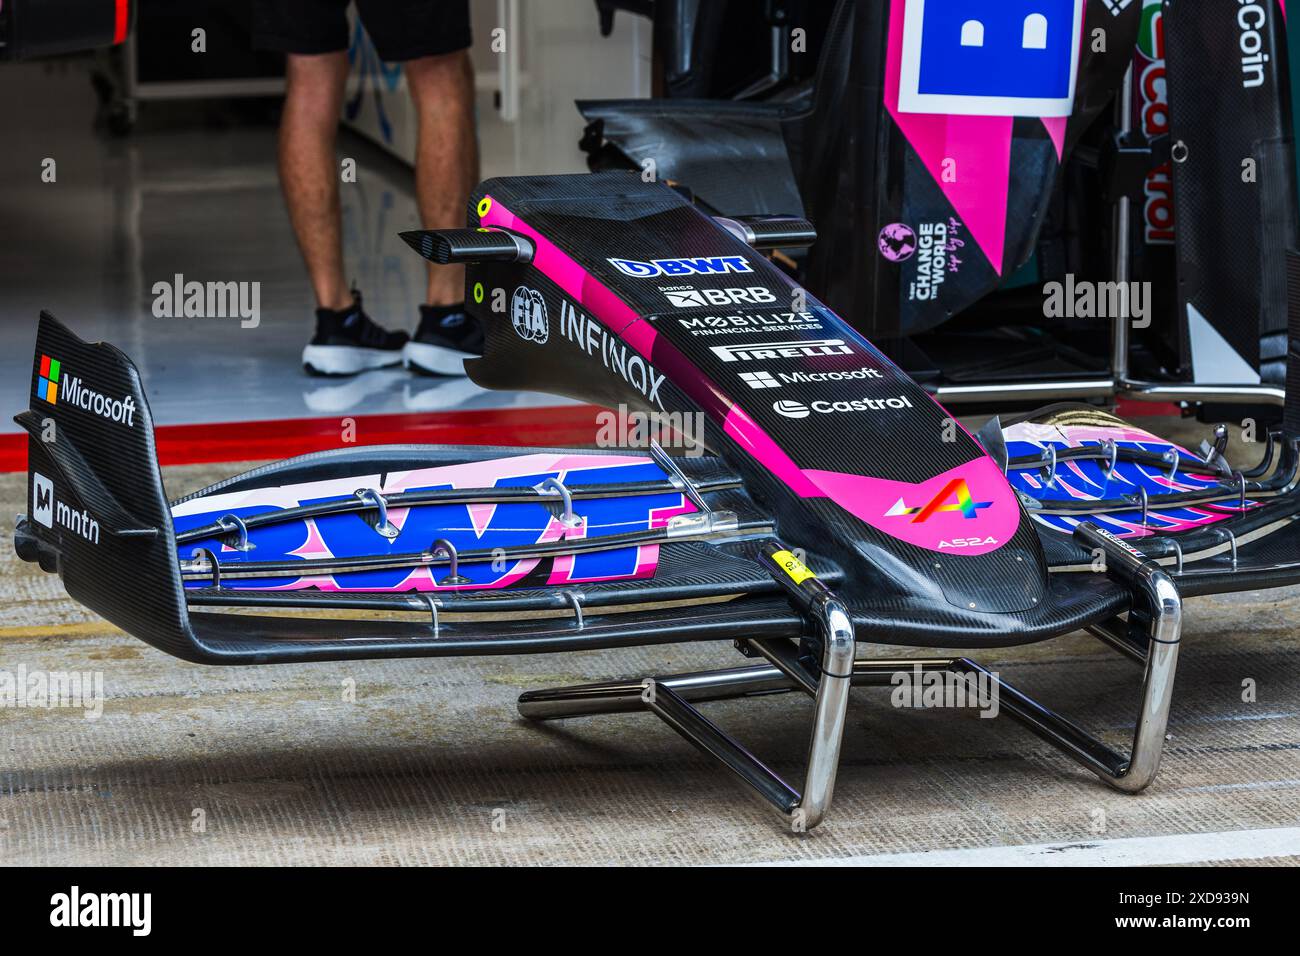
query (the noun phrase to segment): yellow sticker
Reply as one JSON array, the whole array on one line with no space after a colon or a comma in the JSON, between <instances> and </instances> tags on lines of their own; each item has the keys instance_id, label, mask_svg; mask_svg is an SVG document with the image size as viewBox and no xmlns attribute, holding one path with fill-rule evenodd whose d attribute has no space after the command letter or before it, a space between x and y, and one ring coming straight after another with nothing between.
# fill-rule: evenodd
<instances>
[{"instance_id":1,"label":"yellow sticker","mask_svg":"<svg viewBox=\"0 0 1300 956\"><path fill-rule=\"evenodd\" d=\"M485 197L478 203L477 212L480 218L486 215L490 211L492 204L491 198Z\"/></svg>"},{"instance_id":2,"label":"yellow sticker","mask_svg":"<svg viewBox=\"0 0 1300 956\"><path fill-rule=\"evenodd\" d=\"M791 552L783 550L775 553L771 556L796 584L802 584L805 580L817 577L810 569Z\"/></svg>"},{"instance_id":3,"label":"yellow sticker","mask_svg":"<svg viewBox=\"0 0 1300 956\"><path fill-rule=\"evenodd\" d=\"M475 303L482 303L484 296L484 289L481 282L476 282L473 289L473 295Z\"/></svg>"}]
</instances>

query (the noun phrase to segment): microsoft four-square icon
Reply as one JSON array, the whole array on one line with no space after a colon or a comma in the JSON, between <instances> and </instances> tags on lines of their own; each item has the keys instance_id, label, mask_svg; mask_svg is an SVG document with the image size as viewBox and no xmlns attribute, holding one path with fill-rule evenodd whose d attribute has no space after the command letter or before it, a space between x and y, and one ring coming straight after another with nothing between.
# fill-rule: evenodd
<instances>
[{"instance_id":1,"label":"microsoft four-square icon","mask_svg":"<svg viewBox=\"0 0 1300 956\"><path fill-rule=\"evenodd\" d=\"M35 392L37 397L51 404L57 404L58 385L61 372L61 361L42 354Z\"/></svg>"}]
</instances>

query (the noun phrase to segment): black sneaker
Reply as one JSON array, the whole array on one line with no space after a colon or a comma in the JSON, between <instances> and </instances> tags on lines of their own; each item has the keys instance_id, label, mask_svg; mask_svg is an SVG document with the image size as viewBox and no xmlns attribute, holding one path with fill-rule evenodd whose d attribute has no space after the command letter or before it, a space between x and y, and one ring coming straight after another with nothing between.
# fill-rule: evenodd
<instances>
[{"instance_id":1,"label":"black sneaker","mask_svg":"<svg viewBox=\"0 0 1300 956\"><path fill-rule=\"evenodd\" d=\"M483 352L483 334L479 323L468 315L463 304L447 306L420 305L421 319L414 338L403 348L403 359L406 366L416 372L438 375L466 375L463 364L466 359L480 357Z\"/></svg>"},{"instance_id":2,"label":"black sneaker","mask_svg":"<svg viewBox=\"0 0 1300 956\"><path fill-rule=\"evenodd\" d=\"M317 326L315 335L303 351L302 361L306 371L315 375L336 376L351 375L372 369L395 366L402 362L404 348L410 336L405 332L389 332L378 325L364 312L360 293L354 289L352 306L342 310L316 309Z\"/></svg>"}]
</instances>

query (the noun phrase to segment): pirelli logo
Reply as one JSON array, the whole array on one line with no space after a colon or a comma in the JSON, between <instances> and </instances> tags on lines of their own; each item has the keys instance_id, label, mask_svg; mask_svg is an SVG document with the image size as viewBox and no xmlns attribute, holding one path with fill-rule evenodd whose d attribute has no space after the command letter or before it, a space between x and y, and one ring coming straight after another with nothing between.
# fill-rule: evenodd
<instances>
[{"instance_id":1,"label":"pirelli logo","mask_svg":"<svg viewBox=\"0 0 1300 956\"><path fill-rule=\"evenodd\" d=\"M769 342L732 345L712 346L711 351L723 361L728 363L754 361L769 359L843 355L853 354L853 349L841 339L824 339L783 342Z\"/></svg>"}]
</instances>

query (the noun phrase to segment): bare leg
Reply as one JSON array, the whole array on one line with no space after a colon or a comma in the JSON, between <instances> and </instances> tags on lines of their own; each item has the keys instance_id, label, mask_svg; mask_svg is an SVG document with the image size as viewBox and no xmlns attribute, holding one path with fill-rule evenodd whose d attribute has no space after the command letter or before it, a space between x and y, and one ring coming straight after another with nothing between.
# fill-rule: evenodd
<instances>
[{"instance_id":1,"label":"bare leg","mask_svg":"<svg viewBox=\"0 0 1300 956\"><path fill-rule=\"evenodd\" d=\"M418 142L416 162L417 193L423 227L428 229L465 227L465 205L470 191L478 178L478 152L474 120L474 78L468 50L455 53L412 60L405 63L405 73L418 116ZM427 303L434 305L448 305L464 301L464 266L441 266L430 264Z\"/></svg>"},{"instance_id":2,"label":"bare leg","mask_svg":"<svg viewBox=\"0 0 1300 956\"><path fill-rule=\"evenodd\" d=\"M317 55L290 54L287 58L287 90L279 137L279 175L290 219L309 274L319 308L342 309L352 302L343 267L339 193L339 169L335 153L338 122L348 66L344 51Z\"/></svg>"}]
</instances>

